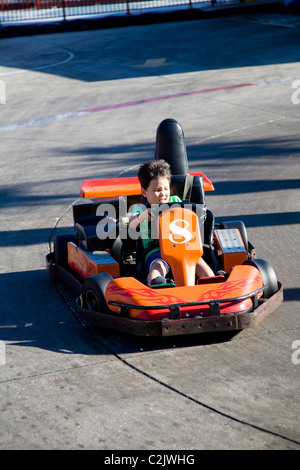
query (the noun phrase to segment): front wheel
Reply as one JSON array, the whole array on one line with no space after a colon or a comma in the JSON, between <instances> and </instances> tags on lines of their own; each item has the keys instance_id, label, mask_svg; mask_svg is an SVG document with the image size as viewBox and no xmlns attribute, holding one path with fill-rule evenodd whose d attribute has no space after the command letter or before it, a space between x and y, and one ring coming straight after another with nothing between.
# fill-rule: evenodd
<instances>
[{"instance_id":1,"label":"front wheel","mask_svg":"<svg viewBox=\"0 0 300 470\"><path fill-rule=\"evenodd\" d=\"M262 280L264 286L267 286L264 291L263 298L269 298L278 291L278 282L277 277L273 268L270 263L265 260L261 259L256 259L254 260L247 260L242 264L250 265L255 267L259 270Z\"/></svg>"},{"instance_id":2,"label":"front wheel","mask_svg":"<svg viewBox=\"0 0 300 470\"><path fill-rule=\"evenodd\" d=\"M82 295L83 307L92 312L108 313L110 311L107 304L105 297L105 291L108 284L113 278L110 274L104 272L91 276L84 281L82 289Z\"/></svg>"}]
</instances>

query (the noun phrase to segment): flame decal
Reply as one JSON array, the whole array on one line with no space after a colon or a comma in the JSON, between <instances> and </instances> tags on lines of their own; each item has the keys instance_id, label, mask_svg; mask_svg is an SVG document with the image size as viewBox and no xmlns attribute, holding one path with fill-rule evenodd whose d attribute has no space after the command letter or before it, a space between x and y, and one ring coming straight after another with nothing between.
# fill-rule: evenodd
<instances>
[{"instance_id":1,"label":"flame decal","mask_svg":"<svg viewBox=\"0 0 300 470\"><path fill-rule=\"evenodd\" d=\"M159 289L152 289L146 286L134 278L121 278L115 279L109 283L106 292L106 301L110 300L127 304L135 305L140 307L140 309L130 309L130 316L135 318L152 319L165 317L169 315L169 309L163 306L181 304L192 302L201 302L222 299L228 299L246 295L262 287L262 281L257 269L247 265L247 270L238 268L244 268L240 266L233 270L227 281L218 283L202 284L196 286L174 287ZM243 301L229 302L221 305L221 312L230 313L230 308L234 308L234 311L238 311L239 305L245 309L249 308L253 302L249 299ZM202 305L198 307L192 307L195 316L199 310L205 310L209 313L209 306ZM148 310L144 308L148 306L150 307L157 306L161 306L161 308L156 310ZM118 313L120 310L120 306L110 306L111 309ZM181 311L189 311L191 306L181 307Z\"/></svg>"}]
</instances>

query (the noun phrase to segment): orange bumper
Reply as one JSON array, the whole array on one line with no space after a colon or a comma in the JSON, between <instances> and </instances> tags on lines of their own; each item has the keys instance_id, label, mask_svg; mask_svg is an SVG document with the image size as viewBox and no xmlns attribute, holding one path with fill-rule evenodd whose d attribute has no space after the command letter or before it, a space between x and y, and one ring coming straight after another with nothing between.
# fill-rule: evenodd
<instances>
[{"instance_id":1,"label":"orange bumper","mask_svg":"<svg viewBox=\"0 0 300 470\"><path fill-rule=\"evenodd\" d=\"M155 290L146 286L134 278L128 277L114 279L108 285L106 291L106 300L111 310L116 313L123 313L127 311L128 317L145 320L155 320L165 318L179 318L217 314L239 313L252 310L253 304L253 299L261 297L263 290L263 285L259 271L254 266L243 265L234 267L227 281L189 286L164 288Z\"/></svg>"}]
</instances>

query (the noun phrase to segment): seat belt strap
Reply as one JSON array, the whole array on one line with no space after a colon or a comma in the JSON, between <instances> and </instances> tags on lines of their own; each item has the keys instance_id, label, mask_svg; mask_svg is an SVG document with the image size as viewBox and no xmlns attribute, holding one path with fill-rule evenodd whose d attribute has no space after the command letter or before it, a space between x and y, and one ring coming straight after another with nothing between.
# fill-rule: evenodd
<instances>
[{"instance_id":1,"label":"seat belt strap","mask_svg":"<svg viewBox=\"0 0 300 470\"><path fill-rule=\"evenodd\" d=\"M183 202L186 201L190 201L193 184L194 176L189 174L187 174L185 178L185 183L183 193Z\"/></svg>"}]
</instances>

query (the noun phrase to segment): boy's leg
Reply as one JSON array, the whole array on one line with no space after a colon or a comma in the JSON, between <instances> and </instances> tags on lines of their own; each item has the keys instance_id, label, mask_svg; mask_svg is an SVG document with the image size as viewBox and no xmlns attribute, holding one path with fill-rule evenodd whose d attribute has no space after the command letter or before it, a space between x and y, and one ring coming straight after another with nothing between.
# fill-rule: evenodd
<instances>
[{"instance_id":1,"label":"boy's leg","mask_svg":"<svg viewBox=\"0 0 300 470\"><path fill-rule=\"evenodd\" d=\"M161 259L157 259L152 262L150 266L149 271L147 278L147 284L150 285L151 281L156 278L159 277L163 277L165 278L169 270L169 268L166 262L165 262Z\"/></svg>"},{"instance_id":2,"label":"boy's leg","mask_svg":"<svg viewBox=\"0 0 300 470\"><path fill-rule=\"evenodd\" d=\"M205 277L210 277L214 276L214 272L212 270L207 264L204 260L203 258L199 258L198 262L197 260L196 270L196 274L198 278Z\"/></svg>"}]
</instances>

